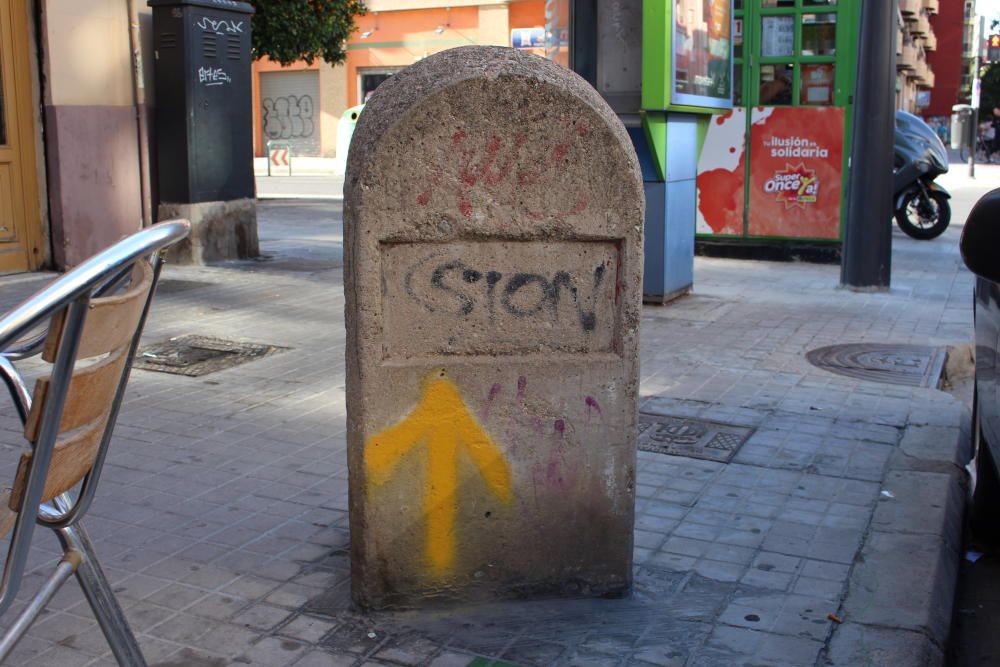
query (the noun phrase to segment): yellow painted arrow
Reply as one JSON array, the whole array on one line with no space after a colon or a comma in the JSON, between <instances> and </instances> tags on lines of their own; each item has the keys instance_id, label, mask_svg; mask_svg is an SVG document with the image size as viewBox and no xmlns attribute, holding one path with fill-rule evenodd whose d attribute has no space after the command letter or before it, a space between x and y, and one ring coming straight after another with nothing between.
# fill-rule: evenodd
<instances>
[{"instance_id":1,"label":"yellow painted arrow","mask_svg":"<svg viewBox=\"0 0 1000 667\"><path fill-rule=\"evenodd\" d=\"M438 571L450 570L455 558L455 516L458 504L458 463L460 448L466 452L493 493L505 503L513 499L510 468L501 451L474 419L461 397L456 386L439 371L425 379L420 401L410 414L394 425L374 435L365 444L364 457L371 484L377 486L386 482L402 458L414 447L425 443L427 447L426 489L423 500L426 536L426 554L431 565Z\"/></svg>"}]
</instances>

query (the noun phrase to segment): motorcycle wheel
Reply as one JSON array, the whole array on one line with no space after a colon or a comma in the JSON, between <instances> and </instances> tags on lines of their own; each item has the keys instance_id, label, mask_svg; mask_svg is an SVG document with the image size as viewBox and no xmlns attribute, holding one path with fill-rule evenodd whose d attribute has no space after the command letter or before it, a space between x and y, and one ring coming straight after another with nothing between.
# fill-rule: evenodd
<instances>
[{"instance_id":1,"label":"motorcycle wheel","mask_svg":"<svg viewBox=\"0 0 1000 667\"><path fill-rule=\"evenodd\" d=\"M930 198L925 202L921 202L921 193L918 189L905 194L901 207L895 211L895 219L901 230L913 238L920 240L931 240L942 234L949 225L951 216L950 205L947 197L936 191L929 191Z\"/></svg>"}]
</instances>

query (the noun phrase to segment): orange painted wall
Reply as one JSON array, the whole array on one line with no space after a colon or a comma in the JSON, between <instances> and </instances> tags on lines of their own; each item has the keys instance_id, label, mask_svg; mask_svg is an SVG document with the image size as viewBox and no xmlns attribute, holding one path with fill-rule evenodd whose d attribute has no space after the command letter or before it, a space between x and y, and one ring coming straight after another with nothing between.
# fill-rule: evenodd
<instances>
[{"instance_id":1,"label":"orange painted wall","mask_svg":"<svg viewBox=\"0 0 1000 667\"><path fill-rule=\"evenodd\" d=\"M348 42L347 63L348 105L361 104L359 97L359 70L364 68L405 67L433 53L463 45L479 43L478 7L462 7L449 10L443 9L430 9L372 14L357 18L358 29ZM360 36L367 31L371 31L370 37L364 38ZM441 35L434 33L439 27L443 28Z\"/></svg>"},{"instance_id":2,"label":"orange painted wall","mask_svg":"<svg viewBox=\"0 0 1000 667\"><path fill-rule=\"evenodd\" d=\"M509 19L511 28L523 28L544 27L545 23L544 0L532 0L527 2L514 3L509 6Z\"/></svg>"},{"instance_id":3,"label":"orange painted wall","mask_svg":"<svg viewBox=\"0 0 1000 667\"><path fill-rule=\"evenodd\" d=\"M483 43L480 36L480 15L479 6L447 8L372 13L356 18L357 29L348 41L346 64L347 106L353 106L362 102L359 91L361 72L367 68L402 68L434 53L458 46ZM294 70L319 69L319 63L315 62L310 66L301 61L285 68L264 58L253 64L254 146L256 155L262 155L260 104L260 73L283 69ZM507 5L509 29L541 27L545 25L544 0L516 0ZM368 38L360 36L370 31Z\"/></svg>"}]
</instances>

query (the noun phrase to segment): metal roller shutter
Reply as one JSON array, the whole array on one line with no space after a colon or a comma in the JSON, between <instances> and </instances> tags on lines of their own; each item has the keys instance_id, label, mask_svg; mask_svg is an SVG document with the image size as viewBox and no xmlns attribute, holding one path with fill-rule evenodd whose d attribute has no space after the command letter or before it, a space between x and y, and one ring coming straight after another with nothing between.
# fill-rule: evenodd
<instances>
[{"instance_id":1,"label":"metal roller shutter","mask_svg":"<svg viewBox=\"0 0 1000 667\"><path fill-rule=\"evenodd\" d=\"M263 141L286 141L291 145L294 156L320 156L319 95L319 73L315 70L303 71L285 71L261 73L261 121Z\"/></svg>"}]
</instances>

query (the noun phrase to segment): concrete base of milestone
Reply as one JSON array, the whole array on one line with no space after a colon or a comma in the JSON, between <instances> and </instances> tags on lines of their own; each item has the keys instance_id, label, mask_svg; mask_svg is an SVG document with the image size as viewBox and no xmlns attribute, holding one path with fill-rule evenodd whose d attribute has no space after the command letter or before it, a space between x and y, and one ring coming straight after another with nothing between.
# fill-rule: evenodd
<instances>
[{"instance_id":1,"label":"concrete base of milestone","mask_svg":"<svg viewBox=\"0 0 1000 667\"><path fill-rule=\"evenodd\" d=\"M219 261L257 257L260 253L257 226L257 212L256 199L246 199L183 204L179 203L162 203L158 209L158 220L182 218L191 221L191 233L189 237L171 248L166 257L172 263L182 265L202 265Z\"/></svg>"}]
</instances>

